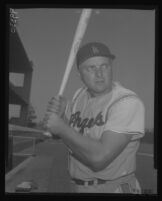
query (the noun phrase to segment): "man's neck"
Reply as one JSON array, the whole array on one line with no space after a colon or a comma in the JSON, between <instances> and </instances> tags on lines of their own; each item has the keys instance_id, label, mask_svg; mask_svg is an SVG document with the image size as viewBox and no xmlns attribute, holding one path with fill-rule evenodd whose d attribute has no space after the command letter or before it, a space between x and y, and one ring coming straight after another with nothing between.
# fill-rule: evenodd
<instances>
[{"instance_id":1,"label":"man's neck","mask_svg":"<svg viewBox=\"0 0 162 201\"><path fill-rule=\"evenodd\" d=\"M87 90L91 98L94 98L97 97L95 98L103 96L110 93L112 90L112 85L104 91L100 93L95 92L89 89Z\"/></svg>"}]
</instances>

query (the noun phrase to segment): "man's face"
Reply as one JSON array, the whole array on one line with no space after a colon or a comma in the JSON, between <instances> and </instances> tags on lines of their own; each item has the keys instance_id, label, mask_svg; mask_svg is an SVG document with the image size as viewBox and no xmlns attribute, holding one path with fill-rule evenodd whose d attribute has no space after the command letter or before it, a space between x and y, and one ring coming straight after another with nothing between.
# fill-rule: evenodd
<instances>
[{"instance_id":1,"label":"man's face","mask_svg":"<svg viewBox=\"0 0 162 201\"><path fill-rule=\"evenodd\" d=\"M85 85L86 85L93 96L96 96L104 94L110 92L112 87L112 60L106 57L98 56L96 57L92 57L83 62L79 67L79 71L80 73L81 79Z\"/></svg>"}]
</instances>

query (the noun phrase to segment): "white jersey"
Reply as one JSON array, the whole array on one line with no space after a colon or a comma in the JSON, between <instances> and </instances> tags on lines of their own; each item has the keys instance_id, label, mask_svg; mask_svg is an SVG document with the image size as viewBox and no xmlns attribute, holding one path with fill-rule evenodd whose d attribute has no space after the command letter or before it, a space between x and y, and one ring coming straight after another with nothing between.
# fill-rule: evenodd
<instances>
[{"instance_id":1,"label":"white jersey","mask_svg":"<svg viewBox=\"0 0 162 201\"><path fill-rule=\"evenodd\" d=\"M69 171L72 178L76 178L84 180L89 180L95 178L99 178L103 179L112 180L135 171L136 167L136 153L139 147L139 139L144 136L144 107L142 102L134 92L123 87L118 83L114 81L113 85L112 92L96 97L91 97L86 88L82 88L78 90L75 94L71 104L67 108L66 115L69 120L69 125L75 129L80 134L91 138L100 139L104 131L108 130L113 131L119 134L121 133L125 133L133 135L132 140L120 154L103 170L97 172L93 172L92 170L76 159L69 153Z\"/></svg>"}]
</instances>

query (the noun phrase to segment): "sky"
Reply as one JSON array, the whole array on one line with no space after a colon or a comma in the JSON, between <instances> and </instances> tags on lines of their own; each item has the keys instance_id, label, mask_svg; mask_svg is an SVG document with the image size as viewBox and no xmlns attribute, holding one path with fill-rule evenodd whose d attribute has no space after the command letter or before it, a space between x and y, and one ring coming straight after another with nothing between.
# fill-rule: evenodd
<instances>
[{"instance_id":1,"label":"sky","mask_svg":"<svg viewBox=\"0 0 162 201\"><path fill-rule=\"evenodd\" d=\"M153 128L154 124L154 91L155 51L155 10L140 10L118 9L95 9L92 13L87 29L81 44L82 45L87 42L96 41L104 43L108 46L110 50L116 57L113 66L113 71L114 81L120 82L123 86L136 92L144 103L146 114L146 128ZM73 9L67 8L63 9L57 8L43 8L35 9L16 9L18 18L17 29L21 40L26 51L28 57L33 63L33 74L30 100L36 112L37 117L37 121L42 120L44 116L48 102L52 97L58 93L66 65L72 44L75 32L79 19L81 13L81 9ZM71 99L74 93L82 84L77 74L76 65L74 63L65 91L64 95L67 99Z\"/></svg>"}]
</instances>

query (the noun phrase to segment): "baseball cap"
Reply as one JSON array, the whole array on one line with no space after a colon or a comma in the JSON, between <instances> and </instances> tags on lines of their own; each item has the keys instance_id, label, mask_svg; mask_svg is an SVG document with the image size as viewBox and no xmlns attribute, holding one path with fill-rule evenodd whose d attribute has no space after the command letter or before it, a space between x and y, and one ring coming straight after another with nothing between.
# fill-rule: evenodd
<instances>
[{"instance_id":1,"label":"baseball cap","mask_svg":"<svg viewBox=\"0 0 162 201\"><path fill-rule=\"evenodd\" d=\"M108 47L102 43L98 42L91 42L89 43L88 43L81 47L77 53L76 58L77 67L78 66L82 63L89 58L97 56L103 56L108 57L114 59L115 59L115 55L111 54L111 53Z\"/></svg>"}]
</instances>

